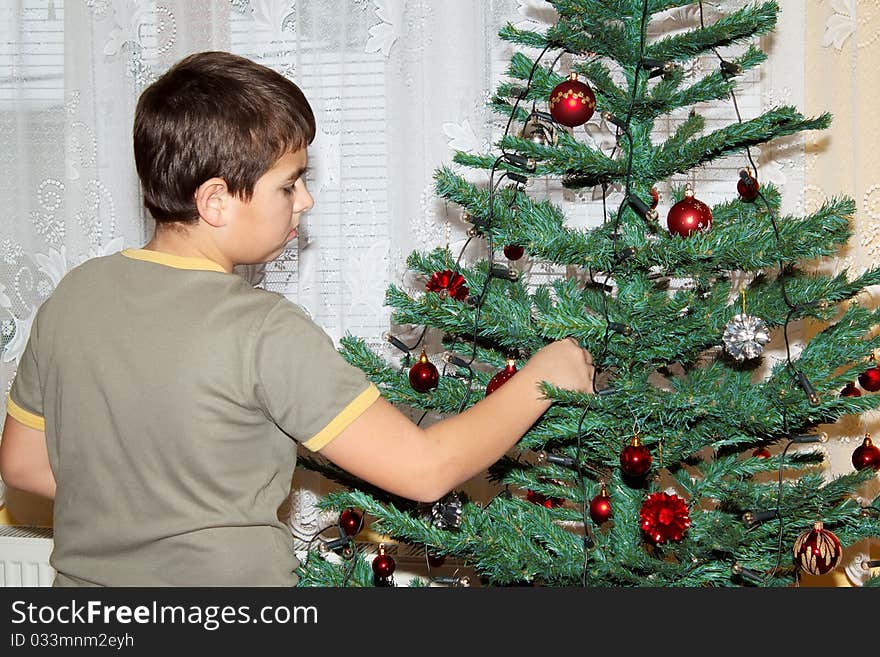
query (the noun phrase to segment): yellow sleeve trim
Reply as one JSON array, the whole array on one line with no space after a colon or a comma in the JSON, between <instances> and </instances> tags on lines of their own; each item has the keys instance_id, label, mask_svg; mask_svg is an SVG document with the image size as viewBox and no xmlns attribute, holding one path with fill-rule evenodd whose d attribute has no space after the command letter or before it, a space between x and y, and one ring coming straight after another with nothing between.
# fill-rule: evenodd
<instances>
[{"instance_id":1,"label":"yellow sleeve trim","mask_svg":"<svg viewBox=\"0 0 880 657\"><path fill-rule=\"evenodd\" d=\"M38 415L30 412L24 409L15 403L9 395L7 398L7 411L9 415L28 427L33 429L45 432L45 419Z\"/></svg>"},{"instance_id":2,"label":"yellow sleeve trim","mask_svg":"<svg viewBox=\"0 0 880 657\"><path fill-rule=\"evenodd\" d=\"M361 393L351 402L332 420L320 431L310 439L302 443L304 447L312 451L317 451L327 445L358 417L380 396L380 392L376 386L371 383L368 388Z\"/></svg>"}]
</instances>

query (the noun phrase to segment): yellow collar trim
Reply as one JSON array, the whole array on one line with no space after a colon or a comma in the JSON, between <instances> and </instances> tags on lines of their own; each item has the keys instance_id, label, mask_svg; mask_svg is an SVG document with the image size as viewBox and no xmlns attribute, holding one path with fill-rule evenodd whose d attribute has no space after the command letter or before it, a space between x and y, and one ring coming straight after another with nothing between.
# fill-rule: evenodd
<instances>
[{"instance_id":1,"label":"yellow collar trim","mask_svg":"<svg viewBox=\"0 0 880 657\"><path fill-rule=\"evenodd\" d=\"M204 258L180 256L161 252L143 249L126 249L120 252L124 256L133 259L145 261L180 269L213 271L227 273L225 269L217 263L208 259Z\"/></svg>"}]
</instances>

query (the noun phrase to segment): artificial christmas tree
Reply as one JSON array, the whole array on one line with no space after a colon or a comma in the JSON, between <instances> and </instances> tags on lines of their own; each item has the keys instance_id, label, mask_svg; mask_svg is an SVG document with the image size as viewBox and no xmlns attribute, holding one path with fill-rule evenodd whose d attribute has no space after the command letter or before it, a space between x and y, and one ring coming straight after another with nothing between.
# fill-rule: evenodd
<instances>
[{"instance_id":1,"label":"artificial christmas tree","mask_svg":"<svg viewBox=\"0 0 880 657\"><path fill-rule=\"evenodd\" d=\"M880 396L843 394L880 343L872 334L880 315L856 304L857 293L880 282L880 270L828 276L803 264L834 255L849 240L853 201L835 197L807 216L782 216L780 190L762 178L749 149L786 135L826 128L831 116L807 118L791 107L777 107L744 121L734 100L739 77L766 60L753 39L774 29L779 9L775 2L746 3L709 20L701 3L676 0L557 0L558 22L543 34L506 27L499 36L531 53L517 52L491 103L507 125L493 155L457 153L455 163L488 172L488 184L474 184L446 166L435 173L437 194L462 207L476 237L486 240L488 257L470 262L446 250L411 254L407 264L428 282L424 294L412 295L393 284L386 295L396 322L442 332L448 362L435 387L413 388L404 369L392 366L356 338L343 339L343 355L366 372L392 402L426 412L455 413L477 400L515 351L525 359L548 341L573 336L592 353L597 367L596 396L545 387L554 404L490 474L504 489L483 504L452 493L431 507L389 497L315 458L302 462L351 488L325 499L326 508L364 510L376 531L438 555L455 555L475 569L485 585L537 584L591 586L784 586L797 582L800 572L824 573L839 564L841 548L880 533L880 500L859 506L855 493L876 472L867 466L827 482L813 466L822 462L822 451L791 448L821 441L821 425L880 406ZM698 190L675 184L662 221L657 186L725 157L741 157L741 176L730 181L730 198L709 207ZM561 210L525 184L535 177L560 179L565 188L600 190L595 206L602 223L588 231L567 227ZM549 283L532 283L494 260L503 245L520 245L529 259L566 266L569 274ZM648 39L648 25L659 13L691 9L699 13L699 25ZM340 582L336 565L315 557L302 569L303 585ZM617 138L606 152L579 139L582 123L600 119ZM727 103L736 114L729 125L710 131L697 107ZM788 333L810 321L821 327L796 351ZM368 584L362 563L343 564L347 583ZM658 120L679 116L673 133L658 136ZM771 336L779 339L779 359L766 356ZM691 65L697 60L714 62L708 71ZM730 60L722 51L746 43ZM536 494L560 504L532 504Z\"/></svg>"}]
</instances>

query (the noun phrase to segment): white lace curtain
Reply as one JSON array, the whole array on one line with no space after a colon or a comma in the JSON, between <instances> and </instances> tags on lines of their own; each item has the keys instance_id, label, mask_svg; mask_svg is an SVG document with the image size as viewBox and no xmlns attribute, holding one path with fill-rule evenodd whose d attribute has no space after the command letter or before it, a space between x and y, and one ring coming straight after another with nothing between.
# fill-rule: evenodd
<instances>
[{"instance_id":1,"label":"white lace curtain","mask_svg":"<svg viewBox=\"0 0 880 657\"><path fill-rule=\"evenodd\" d=\"M138 93L170 65L191 52L212 49L229 50L262 61L300 84L317 115L318 133L310 152L310 186L318 204L305 219L297 246L260 272L261 284L302 304L335 340L349 331L384 349L381 333L389 326L389 311L382 306L386 284L403 276L405 256L413 249L450 239L431 190L433 169L452 156L444 124L473 136L488 133L483 105L491 80L498 75L488 55L498 45L494 35L503 23L520 15L518 3L297 0L0 0L0 208L0 390L8 391L36 309L68 270L86 259L144 243L153 229L143 209L131 155L130 132ZM18 521L44 523L51 519L49 506L8 493ZM304 474L306 499L294 509L302 524L317 521L309 504L318 483Z\"/></svg>"},{"instance_id":2,"label":"white lace curtain","mask_svg":"<svg viewBox=\"0 0 880 657\"><path fill-rule=\"evenodd\" d=\"M381 307L387 283L406 281L404 258L413 249L449 245L454 251L466 238L457 210L438 201L433 193L433 169L450 161L453 148L485 152L504 126L484 105L507 65L512 49L495 35L506 22L537 28L554 20L553 9L542 0L103 0L0 0L0 359L0 390L8 390L35 311L67 270L89 257L144 243L152 229L142 210L129 139L134 106L142 88L185 54L206 49L230 50L259 60L299 83L311 101L318 120L318 135L312 147L310 185L318 203L305 220L298 245L259 273L263 285L303 305L335 339L348 332L360 335L395 359L379 336L389 327L388 309ZM739 100L747 117L777 103L792 103L814 114L827 110L862 117L857 140L848 131L834 145L844 150L867 135L876 141L878 121L851 109L861 105L853 79L875 90L878 22L875 2L832 0L808 3L783 0L779 30L761 44L770 50L770 61L756 74L743 80ZM844 180L805 165L802 136L761 151L762 176L782 186L787 211L802 210L819 190L856 196L862 218L877 215L877 148L862 148L861 158L872 158L868 172L855 161ZM596 222L601 211L590 195L563 192L556 183L535 181L531 189L559 201L573 226ZM701 196L712 202L730 196L741 160L733 159L699 175ZM307 531L321 521L311 502L324 484L313 476L297 473L303 492L293 500L293 525ZM858 239L863 246L846 263L862 268L875 253L876 229L862 222ZM17 518L24 522L46 522L49 508L17 500ZM610 134L595 119L579 136L599 146L607 145ZM694 11L665 16L662 28L694 27ZM720 106L706 115L710 123L736 120L731 107ZM839 443L833 470L844 470L853 445ZM728 10L743 4L732 0L705 1L706 10ZM812 160L836 168L841 161L818 152ZM536 279L558 271L524 264Z\"/></svg>"}]
</instances>

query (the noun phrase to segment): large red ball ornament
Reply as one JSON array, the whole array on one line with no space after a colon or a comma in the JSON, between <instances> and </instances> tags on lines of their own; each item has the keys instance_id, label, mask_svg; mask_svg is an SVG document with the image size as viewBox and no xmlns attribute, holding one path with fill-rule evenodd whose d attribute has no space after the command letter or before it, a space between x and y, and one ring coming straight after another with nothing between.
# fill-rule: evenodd
<instances>
[{"instance_id":1,"label":"large red ball ornament","mask_svg":"<svg viewBox=\"0 0 880 657\"><path fill-rule=\"evenodd\" d=\"M569 79L559 84L552 90L549 100L549 107L550 113L554 120L565 126L574 127L584 124L590 119L595 110L595 96L590 86L579 80L576 73L571 73Z\"/></svg>"},{"instance_id":2,"label":"large red ball ornament","mask_svg":"<svg viewBox=\"0 0 880 657\"><path fill-rule=\"evenodd\" d=\"M386 548L384 544L380 544L378 548L378 553L372 562L372 569L376 577L384 580L390 577L394 572L396 568L396 564L393 558L387 554Z\"/></svg>"},{"instance_id":3,"label":"large red ball ornament","mask_svg":"<svg viewBox=\"0 0 880 657\"><path fill-rule=\"evenodd\" d=\"M684 198L670 208L667 218L667 225L670 233L684 237L688 236L695 232L707 230L711 227L712 219L712 214L709 206L695 198L692 190L686 190Z\"/></svg>"},{"instance_id":4,"label":"large red ball ornament","mask_svg":"<svg viewBox=\"0 0 880 657\"><path fill-rule=\"evenodd\" d=\"M339 517L339 526L341 531L348 536L354 536L362 529L363 517L359 512L352 508L348 508L343 510Z\"/></svg>"},{"instance_id":5,"label":"large red ball ornament","mask_svg":"<svg viewBox=\"0 0 880 657\"><path fill-rule=\"evenodd\" d=\"M599 494L592 498L589 504L589 514L594 523L599 525L607 521L610 517L612 513L611 501L604 483L603 482Z\"/></svg>"},{"instance_id":6,"label":"large red ball ornament","mask_svg":"<svg viewBox=\"0 0 880 657\"><path fill-rule=\"evenodd\" d=\"M853 382L848 382L840 392L840 397L860 397L862 393L855 385Z\"/></svg>"},{"instance_id":7,"label":"large red ball ornament","mask_svg":"<svg viewBox=\"0 0 880 657\"><path fill-rule=\"evenodd\" d=\"M623 449L620 456L620 463L623 473L632 477L639 477L645 474L650 470L652 459L650 452L641 442L638 436L634 436L630 444Z\"/></svg>"},{"instance_id":8,"label":"large red ball ornament","mask_svg":"<svg viewBox=\"0 0 880 657\"><path fill-rule=\"evenodd\" d=\"M873 444L870 433L867 433L862 444L854 450L851 459L853 465L858 471L869 467L876 471L880 471L880 448Z\"/></svg>"},{"instance_id":9,"label":"large red ball ornament","mask_svg":"<svg viewBox=\"0 0 880 657\"><path fill-rule=\"evenodd\" d=\"M684 500L677 495L659 492L648 496L644 502L640 511L640 527L650 541L655 544L659 544L669 541L680 541L691 523L687 506Z\"/></svg>"},{"instance_id":10,"label":"large red ball ornament","mask_svg":"<svg viewBox=\"0 0 880 657\"><path fill-rule=\"evenodd\" d=\"M768 448L764 446L760 446L752 452L752 456L758 458L769 458L773 455Z\"/></svg>"},{"instance_id":11,"label":"large red ball ornament","mask_svg":"<svg viewBox=\"0 0 880 657\"><path fill-rule=\"evenodd\" d=\"M737 183L737 191L742 201L751 202L757 198L759 185L757 180L753 177L749 171L744 169L740 171L740 178Z\"/></svg>"},{"instance_id":12,"label":"large red ball ornament","mask_svg":"<svg viewBox=\"0 0 880 657\"><path fill-rule=\"evenodd\" d=\"M517 372L516 363L514 359L508 359L505 368L494 375L487 385L486 394L487 396L496 390L505 383Z\"/></svg>"},{"instance_id":13,"label":"large red ball ornament","mask_svg":"<svg viewBox=\"0 0 880 657\"><path fill-rule=\"evenodd\" d=\"M842 547L838 538L830 531L823 528L823 522L817 521L812 529L804 532L799 535L794 544L793 553L795 563L805 572L815 575L824 575L834 569L840 562L842 554Z\"/></svg>"},{"instance_id":14,"label":"large red ball ornament","mask_svg":"<svg viewBox=\"0 0 880 657\"><path fill-rule=\"evenodd\" d=\"M410 369L409 374L409 380L413 388L417 391L423 393L427 392L437 386L439 381L439 373L436 367L429 360L426 353L423 349L418 360Z\"/></svg>"},{"instance_id":15,"label":"large red ball ornament","mask_svg":"<svg viewBox=\"0 0 880 657\"><path fill-rule=\"evenodd\" d=\"M858 381L861 387L867 391L874 392L880 390L880 368L876 366L868 369L858 376Z\"/></svg>"}]
</instances>

